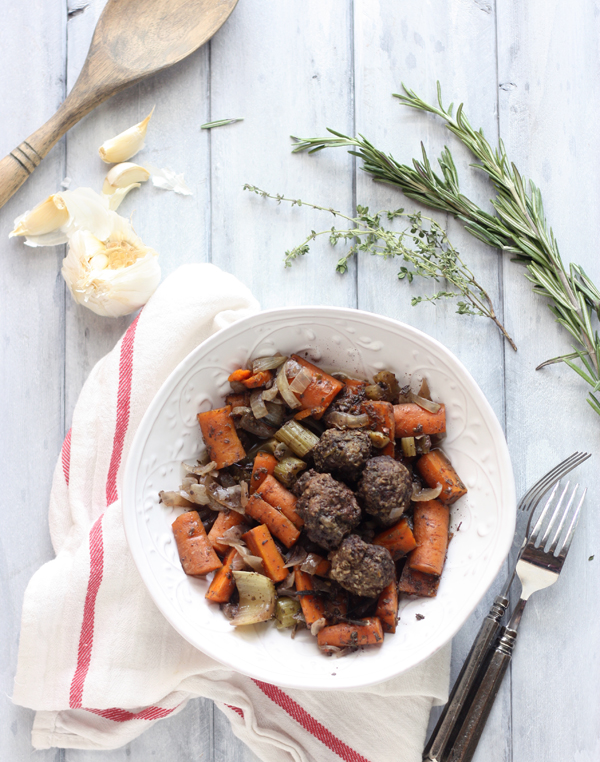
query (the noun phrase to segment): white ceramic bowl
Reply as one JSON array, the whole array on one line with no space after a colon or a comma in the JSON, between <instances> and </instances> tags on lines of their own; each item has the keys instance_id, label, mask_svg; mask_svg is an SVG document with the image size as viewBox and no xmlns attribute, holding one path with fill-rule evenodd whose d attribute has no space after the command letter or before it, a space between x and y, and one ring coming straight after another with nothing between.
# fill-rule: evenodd
<instances>
[{"instance_id":1,"label":"white ceramic bowl","mask_svg":"<svg viewBox=\"0 0 600 762\"><path fill-rule=\"evenodd\" d=\"M143 580L159 609L176 630L196 647L229 667L258 679L285 687L328 689L357 687L386 680L420 663L449 641L469 616L497 574L511 546L515 520L515 490L510 460L503 432L488 402L465 367L440 343L412 327L370 313L326 307L302 307L262 312L219 332L198 347L173 371L150 405L138 429L126 465L123 495L124 522L129 544ZM217 607L204 599L209 582L184 575L170 526L179 511L159 504L158 491L177 489L181 479L181 461L196 458L204 448L196 418L198 412L221 406L229 387L227 376L251 358L277 353L298 353L327 369L335 369L368 379L381 369L391 369L402 379L427 377L433 398L446 403L448 436L443 447L469 490L467 495L452 507L451 528L454 533L437 598L404 600L400 603L400 620L395 635L386 636L382 647L364 650L338 660L322 656L309 632L300 632L293 641L288 631L279 631L270 623L233 629Z\"/></svg>"}]
</instances>

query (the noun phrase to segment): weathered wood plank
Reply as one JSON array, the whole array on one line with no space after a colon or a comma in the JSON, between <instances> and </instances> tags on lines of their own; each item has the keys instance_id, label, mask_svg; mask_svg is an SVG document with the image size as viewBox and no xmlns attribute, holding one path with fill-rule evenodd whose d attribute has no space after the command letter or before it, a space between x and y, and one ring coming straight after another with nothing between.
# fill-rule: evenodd
<instances>
[{"instance_id":1,"label":"weathered wood plank","mask_svg":"<svg viewBox=\"0 0 600 762\"><path fill-rule=\"evenodd\" d=\"M542 190L549 224L553 227L565 261L580 262L597 283L600 275L595 243L600 197L596 168L599 89L598 12L593 1L566 7L557 2L524 4L503 0L498 3L498 32L500 132L511 158ZM573 478L589 485L588 500L563 576L555 586L534 596L526 609L512 668L513 762L535 759L596 759L600 751L598 682L600 667L594 655L600 632L595 603L600 592L597 572L600 521L594 508L598 502L597 467L595 460L581 468ZM505 260L505 290L510 322L520 347L519 357L506 357L507 431L512 451L520 455L515 464L519 484L530 483L554 463L578 448L598 453L600 442L600 422L585 402L585 386L568 367L556 365L539 372L533 370L539 362L570 350L569 336L555 324L543 301L533 295L519 267Z\"/></svg>"},{"instance_id":2,"label":"weathered wood plank","mask_svg":"<svg viewBox=\"0 0 600 762\"><path fill-rule=\"evenodd\" d=\"M52 556L47 524L48 496L56 457L63 439L63 376L64 295L59 271L63 248L33 249L24 247L21 239L6 239L15 217L40 202L62 179L64 167L64 145L58 145L27 185L19 190L0 212L0 237L2 244L0 319L2 346L0 369L3 434L0 446L2 469L2 532L0 562L3 607L0 622L0 637L3 647L0 712L0 759L29 760L31 749L30 735L33 713L11 703L23 594L32 573ZM0 57L0 95L2 107L1 155L5 155L54 112L64 96L65 42L66 11L63 3L28 0L18 4L3 2L0 9L5 22ZM40 762L58 759L56 749L39 753ZM35 531L24 530L23 518Z\"/></svg>"}]
</instances>

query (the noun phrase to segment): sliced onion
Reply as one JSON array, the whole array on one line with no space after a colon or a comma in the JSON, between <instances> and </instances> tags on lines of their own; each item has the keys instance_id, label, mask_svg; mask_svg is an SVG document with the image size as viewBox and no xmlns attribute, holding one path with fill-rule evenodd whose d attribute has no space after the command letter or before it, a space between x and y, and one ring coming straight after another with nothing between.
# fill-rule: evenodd
<instances>
[{"instance_id":1,"label":"sliced onion","mask_svg":"<svg viewBox=\"0 0 600 762\"><path fill-rule=\"evenodd\" d=\"M197 465L193 466L186 463L182 463L184 470L187 474L193 474L197 476L203 476L217 469L217 463L214 461L212 461L207 464L203 465Z\"/></svg>"},{"instance_id":2,"label":"sliced onion","mask_svg":"<svg viewBox=\"0 0 600 762\"><path fill-rule=\"evenodd\" d=\"M290 408L295 409L301 406L301 403L291 391L287 376L286 370L291 361L287 361L279 368L276 379L276 385L284 401Z\"/></svg>"},{"instance_id":3,"label":"sliced onion","mask_svg":"<svg viewBox=\"0 0 600 762\"><path fill-rule=\"evenodd\" d=\"M324 645L318 647L324 654L333 658L340 658L345 656L356 651L358 649L355 647L345 647L343 648L331 645Z\"/></svg>"},{"instance_id":4,"label":"sliced onion","mask_svg":"<svg viewBox=\"0 0 600 762\"><path fill-rule=\"evenodd\" d=\"M354 415L337 411L330 412L326 419L327 423L340 429L349 428L362 428L369 425L370 421L369 416L365 414Z\"/></svg>"},{"instance_id":5,"label":"sliced onion","mask_svg":"<svg viewBox=\"0 0 600 762\"><path fill-rule=\"evenodd\" d=\"M270 370L278 368L285 362L287 358L281 355L276 355L274 356L258 358L252 361L252 367L253 375L261 371Z\"/></svg>"},{"instance_id":6,"label":"sliced onion","mask_svg":"<svg viewBox=\"0 0 600 762\"><path fill-rule=\"evenodd\" d=\"M211 498L204 484L192 484L187 492L190 500L199 505L211 505L212 503Z\"/></svg>"},{"instance_id":7,"label":"sliced onion","mask_svg":"<svg viewBox=\"0 0 600 762\"><path fill-rule=\"evenodd\" d=\"M240 483L240 490L241 488L240 497L240 505L244 510L248 502L249 494L249 489L248 482L241 480Z\"/></svg>"},{"instance_id":8,"label":"sliced onion","mask_svg":"<svg viewBox=\"0 0 600 762\"><path fill-rule=\"evenodd\" d=\"M269 412L265 403L263 400L263 394L262 390L256 390L252 392L250 399L250 403L251 409L253 414L256 419L260 419L266 417Z\"/></svg>"},{"instance_id":9,"label":"sliced onion","mask_svg":"<svg viewBox=\"0 0 600 762\"><path fill-rule=\"evenodd\" d=\"M418 405L422 408L431 413L436 413L440 410L441 405L411 392L409 396L410 397L410 401Z\"/></svg>"},{"instance_id":10,"label":"sliced onion","mask_svg":"<svg viewBox=\"0 0 600 762\"><path fill-rule=\"evenodd\" d=\"M309 574L314 575L315 571L319 564L323 561L323 557L322 557L317 554L313 553L308 553L303 563L301 564L300 569L305 572Z\"/></svg>"},{"instance_id":11,"label":"sliced onion","mask_svg":"<svg viewBox=\"0 0 600 762\"><path fill-rule=\"evenodd\" d=\"M385 435L381 432L371 431L367 432L373 446L378 449L382 449L388 445L391 439Z\"/></svg>"},{"instance_id":12,"label":"sliced onion","mask_svg":"<svg viewBox=\"0 0 600 762\"><path fill-rule=\"evenodd\" d=\"M280 585L277 589L278 596L284 596L296 598L295 579L295 574L293 570L292 570L285 579Z\"/></svg>"},{"instance_id":13,"label":"sliced onion","mask_svg":"<svg viewBox=\"0 0 600 762\"><path fill-rule=\"evenodd\" d=\"M168 507L184 507L193 509L194 503L177 491L159 491L159 501Z\"/></svg>"},{"instance_id":14,"label":"sliced onion","mask_svg":"<svg viewBox=\"0 0 600 762\"><path fill-rule=\"evenodd\" d=\"M431 400L431 395L427 379L423 377L421 384L418 394L421 397L428 400Z\"/></svg>"},{"instance_id":15,"label":"sliced onion","mask_svg":"<svg viewBox=\"0 0 600 762\"><path fill-rule=\"evenodd\" d=\"M263 390L262 395L264 401L274 402L279 392L279 390L276 384L273 384L270 388Z\"/></svg>"},{"instance_id":16,"label":"sliced onion","mask_svg":"<svg viewBox=\"0 0 600 762\"><path fill-rule=\"evenodd\" d=\"M302 547L296 544L292 549L286 557L284 567L288 568L304 563L307 557L307 551Z\"/></svg>"},{"instance_id":17,"label":"sliced onion","mask_svg":"<svg viewBox=\"0 0 600 762\"><path fill-rule=\"evenodd\" d=\"M208 494L221 506L220 510L228 509L232 509L240 512L241 506L241 487L238 485L226 488L219 485L213 482L206 487Z\"/></svg>"},{"instance_id":18,"label":"sliced onion","mask_svg":"<svg viewBox=\"0 0 600 762\"><path fill-rule=\"evenodd\" d=\"M253 413L251 407L242 406L238 406L233 408L230 414L232 416L242 416L249 413Z\"/></svg>"},{"instance_id":19,"label":"sliced onion","mask_svg":"<svg viewBox=\"0 0 600 762\"><path fill-rule=\"evenodd\" d=\"M259 557L252 555L248 549L242 541L238 543L230 545L234 547L238 553L243 559L246 565L253 569L256 573L265 574L264 566L262 561Z\"/></svg>"},{"instance_id":20,"label":"sliced onion","mask_svg":"<svg viewBox=\"0 0 600 762\"><path fill-rule=\"evenodd\" d=\"M290 385L290 389L293 393L298 394L302 394L308 387L312 381L312 377L308 369L303 366L300 371L294 378Z\"/></svg>"},{"instance_id":21,"label":"sliced onion","mask_svg":"<svg viewBox=\"0 0 600 762\"><path fill-rule=\"evenodd\" d=\"M321 618L317 620L311 625L310 630L312 635L316 637L323 628L327 626L327 621L325 617L321 617Z\"/></svg>"},{"instance_id":22,"label":"sliced onion","mask_svg":"<svg viewBox=\"0 0 600 762\"><path fill-rule=\"evenodd\" d=\"M269 578L255 572L232 571L240 597L236 615L230 622L231 625L236 626L254 624L270 619L274 616L276 607L276 596L274 584Z\"/></svg>"},{"instance_id":23,"label":"sliced onion","mask_svg":"<svg viewBox=\"0 0 600 762\"><path fill-rule=\"evenodd\" d=\"M270 425L278 427L282 425L285 415L285 409L284 405L269 402L265 404L269 414L263 420Z\"/></svg>"},{"instance_id":24,"label":"sliced onion","mask_svg":"<svg viewBox=\"0 0 600 762\"><path fill-rule=\"evenodd\" d=\"M231 388L234 393L243 393L247 392L247 388L239 381L229 381Z\"/></svg>"},{"instance_id":25,"label":"sliced onion","mask_svg":"<svg viewBox=\"0 0 600 762\"><path fill-rule=\"evenodd\" d=\"M411 500L416 502L433 500L437 498L441 493L442 489L442 485L438 483L435 488L429 488L419 489L418 485L413 481Z\"/></svg>"},{"instance_id":26,"label":"sliced onion","mask_svg":"<svg viewBox=\"0 0 600 762\"><path fill-rule=\"evenodd\" d=\"M243 415L239 423L239 426L246 431L263 439L267 439L273 436L276 432L276 428L270 426L263 420L258 420L253 416L251 410L249 412Z\"/></svg>"},{"instance_id":27,"label":"sliced onion","mask_svg":"<svg viewBox=\"0 0 600 762\"><path fill-rule=\"evenodd\" d=\"M401 517L404 512L404 505L396 505L392 510L386 518L385 523L387 525L393 524Z\"/></svg>"},{"instance_id":28,"label":"sliced onion","mask_svg":"<svg viewBox=\"0 0 600 762\"><path fill-rule=\"evenodd\" d=\"M217 539L218 542L226 545L235 547L240 544L242 535L248 531L249 527L243 524L239 525L236 525L227 529Z\"/></svg>"}]
</instances>

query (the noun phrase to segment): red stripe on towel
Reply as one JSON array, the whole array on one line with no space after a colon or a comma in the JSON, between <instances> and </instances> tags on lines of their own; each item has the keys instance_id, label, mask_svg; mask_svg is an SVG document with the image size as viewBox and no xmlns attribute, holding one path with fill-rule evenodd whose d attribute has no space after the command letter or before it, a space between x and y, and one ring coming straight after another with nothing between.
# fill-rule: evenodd
<instances>
[{"instance_id":1,"label":"red stripe on towel","mask_svg":"<svg viewBox=\"0 0 600 762\"><path fill-rule=\"evenodd\" d=\"M103 550L102 515L93 524L89 537L90 559L90 571L84 607L83 620L80 634L76 668L70 688L70 708L81 708L85 681L89 670L93 642L96 598L102 580L104 554ZM129 421L131 388L133 365L133 348L138 316L127 331L121 344L115 432L113 440L113 446L106 484L107 507L117 499L116 478L122 455L124 441Z\"/></svg>"},{"instance_id":2,"label":"red stripe on towel","mask_svg":"<svg viewBox=\"0 0 600 762\"><path fill-rule=\"evenodd\" d=\"M64 439L61 451L61 456L63 471L64 476L67 487L69 486L70 466L71 437L71 430L70 428Z\"/></svg>"},{"instance_id":3,"label":"red stripe on towel","mask_svg":"<svg viewBox=\"0 0 600 762\"><path fill-rule=\"evenodd\" d=\"M167 709L154 706L150 706L136 713L129 712L129 711L117 708L112 708L103 710L95 709L85 709L90 712L109 720L116 722L127 722L133 720L145 720L150 721L163 718L175 711L178 707Z\"/></svg>"},{"instance_id":4,"label":"red stripe on towel","mask_svg":"<svg viewBox=\"0 0 600 762\"><path fill-rule=\"evenodd\" d=\"M242 709L233 705L225 704L225 706L237 713L243 720L244 718L244 713Z\"/></svg>"},{"instance_id":5,"label":"red stripe on towel","mask_svg":"<svg viewBox=\"0 0 600 762\"><path fill-rule=\"evenodd\" d=\"M119 369L119 378L117 402L117 419L112 451L106 486L106 494L107 506L111 505L118 498L116 482L123 450L124 441L129 421L131 388L133 371L133 348L136 328L139 318L139 314L127 331L122 342Z\"/></svg>"},{"instance_id":6,"label":"red stripe on towel","mask_svg":"<svg viewBox=\"0 0 600 762\"><path fill-rule=\"evenodd\" d=\"M365 758L334 735L317 720L313 717L289 696L277 687L254 679L253 681L271 701L283 709L293 719L345 762L370 762Z\"/></svg>"}]
</instances>

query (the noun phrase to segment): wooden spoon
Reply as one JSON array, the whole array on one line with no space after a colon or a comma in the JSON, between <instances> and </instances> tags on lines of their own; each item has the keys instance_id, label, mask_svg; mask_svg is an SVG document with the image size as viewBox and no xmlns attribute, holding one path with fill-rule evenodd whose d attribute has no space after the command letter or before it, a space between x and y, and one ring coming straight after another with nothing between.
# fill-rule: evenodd
<instances>
[{"instance_id":1,"label":"wooden spoon","mask_svg":"<svg viewBox=\"0 0 600 762\"><path fill-rule=\"evenodd\" d=\"M212 37L224 23L235 7L237 0L108 0L97 24L84 66L72 90L53 117L24 141L0 162L0 208L16 192L64 133L95 107L116 93L148 76L175 64L193 52Z\"/></svg>"}]
</instances>

